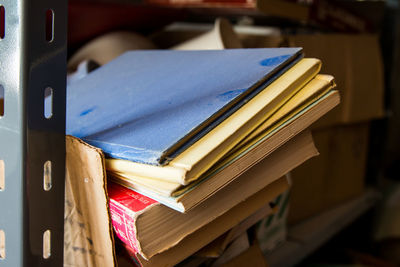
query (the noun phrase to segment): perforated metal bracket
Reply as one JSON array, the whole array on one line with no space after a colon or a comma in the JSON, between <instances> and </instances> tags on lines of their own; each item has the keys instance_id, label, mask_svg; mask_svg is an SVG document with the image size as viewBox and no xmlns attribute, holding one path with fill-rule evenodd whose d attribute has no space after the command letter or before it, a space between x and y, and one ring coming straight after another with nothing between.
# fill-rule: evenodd
<instances>
[{"instance_id":1,"label":"perforated metal bracket","mask_svg":"<svg viewBox=\"0 0 400 267\"><path fill-rule=\"evenodd\" d=\"M0 266L61 266L63 261L64 188L65 170L65 105L67 4L67 0L0 0L0 93L4 95L4 101L0 103L4 108L0 118ZM47 105L45 110L45 96Z\"/></svg>"}]
</instances>

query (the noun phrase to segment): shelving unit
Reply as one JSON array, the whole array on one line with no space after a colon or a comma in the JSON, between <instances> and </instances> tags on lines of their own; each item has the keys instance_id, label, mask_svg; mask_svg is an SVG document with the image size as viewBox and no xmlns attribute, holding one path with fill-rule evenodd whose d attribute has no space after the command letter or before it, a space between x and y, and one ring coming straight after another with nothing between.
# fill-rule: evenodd
<instances>
[{"instance_id":1,"label":"shelving unit","mask_svg":"<svg viewBox=\"0 0 400 267\"><path fill-rule=\"evenodd\" d=\"M4 113L0 120L0 158L2 166L0 196L0 248L1 252L0 266L63 266L63 230L64 198L65 154L65 95L67 32L67 0L0 0L1 12L0 23L3 33L0 42L0 84L4 91ZM45 93L51 103L49 111L44 109Z\"/></svg>"}]
</instances>

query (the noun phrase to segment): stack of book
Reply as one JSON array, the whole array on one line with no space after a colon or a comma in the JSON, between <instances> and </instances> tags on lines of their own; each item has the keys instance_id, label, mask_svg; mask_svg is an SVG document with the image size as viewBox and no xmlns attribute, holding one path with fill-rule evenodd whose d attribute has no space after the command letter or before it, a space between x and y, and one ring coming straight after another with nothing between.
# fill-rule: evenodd
<instances>
[{"instance_id":1,"label":"stack of book","mask_svg":"<svg viewBox=\"0 0 400 267\"><path fill-rule=\"evenodd\" d=\"M303 58L302 48L265 49L240 49L213 51L138 51L126 53L69 86L67 96L67 133L103 150L107 157L106 164L109 182L108 186L110 212L116 234L140 265L175 265L262 208L289 186L283 175L318 153L306 128L338 104L340 99L332 76L318 74L322 63L317 59Z\"/></svg>"}]
</instances>

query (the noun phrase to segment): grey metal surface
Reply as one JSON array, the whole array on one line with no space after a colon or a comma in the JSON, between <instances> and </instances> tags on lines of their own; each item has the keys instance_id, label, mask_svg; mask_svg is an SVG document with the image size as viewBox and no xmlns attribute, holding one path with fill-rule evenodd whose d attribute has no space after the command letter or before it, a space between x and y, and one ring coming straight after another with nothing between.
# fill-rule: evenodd
<instances>
[{"instance_id":1,"label":"grey metal surface","mask_svg":"<svg viewBox=\"0 0 400 267\"><path fill-rule=\"evenodd\" d=\"M0 230L5 231L5 258L0 260L0 266L61 266L63 262L63 228L65 157L65 95L67 0L0 0L0 5L5 7L5 36L0 41L0 83L4 88L5 95L4 106L4 116L0 118L0 159L5 161L5 187L0 193ZM44 91L48 86L54 89L53 115L49 120L44 117ZM46 42L46 12L49 8L54 11L54 41ZM43 185L44 164L48 160L52 161L52 188L46 192ZM46 260L43 256L43 233L47 230L51 230L51 254Z\"/></svg>"}]
</instances>

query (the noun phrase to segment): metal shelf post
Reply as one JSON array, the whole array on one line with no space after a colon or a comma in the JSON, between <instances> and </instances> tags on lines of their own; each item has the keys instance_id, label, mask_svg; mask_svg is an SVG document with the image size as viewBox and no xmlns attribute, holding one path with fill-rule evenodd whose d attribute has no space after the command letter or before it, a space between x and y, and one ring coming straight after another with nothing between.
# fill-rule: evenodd
<instances>
[{"instance_id":1,"label":"metal shelf post","mask_svg":"<svg viewBox=\"0 0 400 267\"><path fill-rule=\"evenodd\" d=\"M0 34L4 28L4 33L0 35L0 88L4 93L4 113L0 120L0 266L61 266L63 261L64 190L65 164L65 80L66 72L67 0L0 0ZM45 112L45 92L50 109Z\"/></svg>"}]
</instances>

